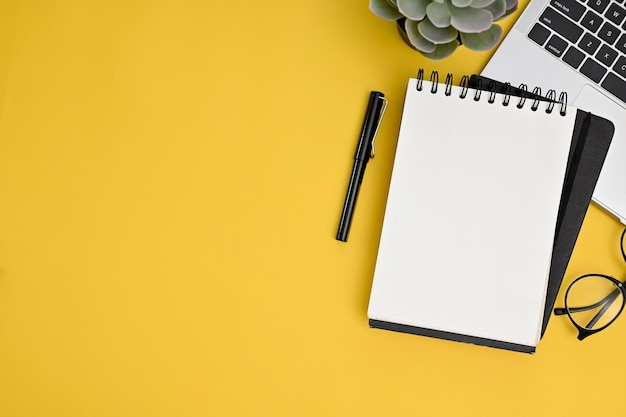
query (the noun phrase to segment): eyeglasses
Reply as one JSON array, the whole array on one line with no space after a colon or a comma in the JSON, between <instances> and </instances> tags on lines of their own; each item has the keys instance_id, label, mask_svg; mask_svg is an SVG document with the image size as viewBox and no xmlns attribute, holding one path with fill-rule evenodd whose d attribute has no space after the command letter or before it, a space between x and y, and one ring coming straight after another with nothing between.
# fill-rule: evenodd
<instances>
[{"instance_id":1,"label":"eyeglasses","mask_svg":"<svg viewBox=\"0 0 626 417\"><path fill-rule=\"evenodd\" d=\"M562 315L567 314L574 325L579 330L578 339L581 340L606 328L615 321L625 307L626 301L626 281L620 281L612 276L601 274L586 274L573 281L568 288L565 295L565 308L554 308L555 315ZM626 228L622 233L620 239L620 246L622 257L626 263L625 243L626 237Z\"/></svg>"}]
</instances>

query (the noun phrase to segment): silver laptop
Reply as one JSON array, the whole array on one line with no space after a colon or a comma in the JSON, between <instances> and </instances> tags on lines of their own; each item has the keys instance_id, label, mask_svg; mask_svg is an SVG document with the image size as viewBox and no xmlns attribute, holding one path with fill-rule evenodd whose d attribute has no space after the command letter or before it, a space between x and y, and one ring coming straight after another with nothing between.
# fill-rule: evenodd
<instances>
[{"instance_id":1,"label":"silver laptop","mask_svg":"<svg viewBox=\"0 0 626 417\"><path fill-rule=\"evenodd\" d=\"M532 0L483 71L481 75L514 85L527 84L530 90L537 86L545 93L550 89L567 92L569 104L611 120L616 128L614 137L593 196L594 201L626 225L626 0Z\"/></svg>"}]
</instances>

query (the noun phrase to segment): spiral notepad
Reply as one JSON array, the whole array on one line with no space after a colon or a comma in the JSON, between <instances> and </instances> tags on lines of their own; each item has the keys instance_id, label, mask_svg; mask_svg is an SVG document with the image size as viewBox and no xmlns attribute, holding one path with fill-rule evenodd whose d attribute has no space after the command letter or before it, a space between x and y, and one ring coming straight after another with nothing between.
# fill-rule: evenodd
<instances>
[{"instance_id":1,"label":"spiral notepad","mask_svg":"<svg viewBox=\"0 0 626 417\"><path fill-rule=\"evenodd\" d=\"M417 79L411 79L408 84L368 311L371 326L386 329L456 340L525 352L533 352L540 338L558 220L565 213L570 196L564 185L576 183L578 162L589 159L584 143L590 124L606 126L609 122L567 106L566 97L550 92L551 100L513 96L509 93L468 89L465 76L459 86L454 86L450 75L445 84L438 84L436 72L427 82L421 72ZM601 159L587 175L595 181L602 163ZM609 127L601 137L607 149L612 133ZM582 208L589 204L592 188L584 193Z\"/></svg>"}]
</instances>

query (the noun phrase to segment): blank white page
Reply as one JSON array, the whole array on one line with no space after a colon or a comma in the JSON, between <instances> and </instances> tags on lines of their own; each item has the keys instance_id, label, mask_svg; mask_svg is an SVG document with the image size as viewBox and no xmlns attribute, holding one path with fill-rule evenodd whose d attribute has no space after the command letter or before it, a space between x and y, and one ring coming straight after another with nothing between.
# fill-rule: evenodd
<instances>
[{"instance_id":1,"label":"blank white page","mask_svg":"<svg viewBox=\"0 0 626 417\"><path fill-rule=\"evenodd\" d=\"M449 332L536 347L539 338L558 210L576 113L575 108L568 108L567 116L560 115L558 103L549 115L543 102L535 112L529 99L521 110L516 107L518 99L512 96L509 106L502 106L503 96L497 95L494 103L488 103L489 92L483 92L480 101L474 101L474 89L463 99L459 98L461 87L453 87L451 96L444 95L445 85L440 85L436 94L430 93L431 83L423 82L423 91L416 91L417 80L410 79L407 91L368 311L370 319Z\"/></svg>"}]
</instances>

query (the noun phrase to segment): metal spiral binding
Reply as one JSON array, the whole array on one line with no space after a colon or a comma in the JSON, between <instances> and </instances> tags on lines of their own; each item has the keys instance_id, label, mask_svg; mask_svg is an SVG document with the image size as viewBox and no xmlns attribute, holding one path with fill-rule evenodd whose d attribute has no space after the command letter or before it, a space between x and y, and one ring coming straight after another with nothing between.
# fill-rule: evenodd
<instances>
[{"instance_id":1,"label":"metal spiral binding","mask_svg":"<svg viewBox=\"0 0 626 417\"><path fill-rule=\"evenodd\" d=\"M546 98L550 101L546 110L547 113L551 113L553 109L554 105L556 101L556 91L552 89L551 89L547 91Z\"/></svg>"},{"instance_id":2,"label":"metal spiral binding","mask_svg":"<svg viewBox=\"0 0 626 417\"><path fill-rule=\"evenodd\" d=\"M438 72L436 71L432 71L434 72L431 72L430 80L431 84L431 93L435 94L436 92L437 94L438 82Z\"/></svg>"},{"instance_id":3,"label":"metal spiral binding","mask_svg":"<svg viewBox=\"0 0 626 417\"><path fill-rule=\"evenodd\" d=\"M482 89L482 81L483 80L479 79L475 91L473 99L474 101L478 101L481 99Z\"/></svg>"},{"instance_id":4,"label":"metal spiral binding","mask_svg":"<svg viewBox=\"0 0 626 417\"><path fill-rule=\"evenodd\" d=\"M495 81L491 80L488 85L488 89L490 92L488 100L488 103L493 104L495 101L497 93L496 89L496 85Z\"/></svg>"},{"instance_id":5,"label":"metal spiral binding","mask_svg":"<svg viewBox=\"0 0 626 417\"><path fill-rule=\"evenodd\" d=\"M452 91L453 75L450 73L448 73L446 77L446 83L445 81L446 86L445 93L446 96L450 96Z\"/></svg>"},{"instance_id":6,"label":"metal spiral binding","mask_svg":"<svg viewBox=\"0 0 626 417\"><path fill-rule=\"evenodd\" d=\"M416 90L419 91L421 91L424 77L424 70L420 68L418 71L417 78Z\"/></svg>"},{"instance_id":7,"label":"metal spiral binding","mask_svg":"<svg viewBox=\"0 0 626 417\"><path fill-rule=\"evenodd\" d=\"M461 91L459 96L462 100L463 99L467 96L469 85L469 78L467 75L463 75L460 83Z\"/></svg>"},{"instance_id":8,"label":"metal spiral binding","mask_svg":"<svg viewBox=\"0 0 626 417\"><path fill-rule=\"evenodd\" d=\"M535 98L532 103L531 108L532 111L536 111L539 105L540 100L537 98ZM539 87L535 87L533 90L533 94L535 94L539 96L541 96L541 88Z\"/></svg>"},{"instance_id":9,"label":"metal spiral binding","mask_svg":"<svg viewBox=\"0 0 626 417\"><path fill-rule=\"evenodd\" d=\"M505 91L503 100L502 105L504 106L508 106L510 101L511 96L510 92L511 86L510 82L506 82L505 84L504 91Z\"/></svg>"},{"instance_id":10,"label":"metal spiral binding","mask_svg":"<svg viewBox=\"0 0 626 417\"><path fill-rule=\"evenodd\" d=\"M560 110L560 115L562 116L566 116L567 112L567 93L563 91L564 92L561 92L559 96Z\"/></svg>"},{"instance_id":11,"label":"metal spiral binding","mask_svg":"<svg viewBox=\"0 0 626 417\"><path fill-rule=\"evenodd\" d=\"M548 90L544 100L540 99L541 93L541 87L535 87L531 93L536 97L532 99L531 110L536 111L541 101L547 101L546 109L546 113L551 113L558 102L559 105L559 114L564 117L567 113L567 92L561 92L557 101L555 90ZM490 81L486 88L482 88L483 80L479 79L473 95L473 100L478 101L481 99L482 91L489 91L488 103L494 103L498 94L497 90L497 86L494 81ZM518 88L522 93L518 98L516 107L522 110L527 100L528 92L528 88L526 84L520 84ZM465 99L469 90L469 77L465 75L461 78L459 98ZM508 106L512 96L510 82L504 83L504 92L499 94L503 96L502 106ZM435 95L438 91L439 81L438 71L432 71L430 77L431 87L430 92ZM453 75L449 72L446 77L444 94L449 97L452 93L453 81ZM422 91L424 78L424 70L418 69L416 91Z\"/></svg>"},{"instance_id":12,"label":"metal spiral binding","mask_svg":"<svg viewBox=\"0 0 626 417\"><path fill-rule=\"evenodd\" d=\"M526 100L525 94L529 91L528 90L527 85L522 83L522 84L519 85L518 89L522 90L524 92L523 93L519 98L517 106L518 109L522 109L524 107Z\"/></svg>"}]
</instances>

